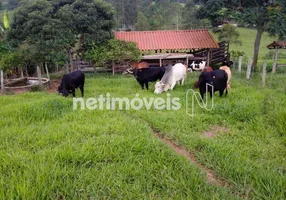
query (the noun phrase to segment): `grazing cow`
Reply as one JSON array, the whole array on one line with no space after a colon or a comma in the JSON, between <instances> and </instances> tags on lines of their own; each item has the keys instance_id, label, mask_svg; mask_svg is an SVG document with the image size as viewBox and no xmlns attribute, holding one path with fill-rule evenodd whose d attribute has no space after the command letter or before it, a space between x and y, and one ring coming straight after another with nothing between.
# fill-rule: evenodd
<instances>
[{"instance_id":1,"label":"grazing cow","mask_svg":"<svg viewBox=\"0 0 286 200\"><path fill-rule=\"evenodd\" d=\"M228 77L227 82L227 87L229 90L230 86L231 72L230 68L227 66L222 66L218 69L223 70L227 73Z\"/></svg>"},{"instance_id":2,"label":"grazing cow","mask_svg":"<svg viewBox=\"0 0 286 200\"><path fill-rule=\"evenodd\" d=\"M147 62L143 61L139 62L131 62L131 65L133 69L135 69L148 68L149 66L149 64Z\"/></svg>"},{"instance_id":3,"label":"grazing cow","mask_svg":"<svg viewBox=\"0 0 286 200\"><path fill-rule=\"evenodd\" d=\"M222 97L224 90L226 90L225 94L227 95L228 91L227 90L227 82L228 76L226 72L222 70L213 70L215 71L207 72L202 72L200 76L199 77L199 81L198 83L200 91L201 98L203 99L206 92L206 87L210 94L211 99L213 95L213 93L212 92L218 91L220 92L220 97ZM212 89L210 86L207 86L207 83L213 86L213 90Z\"/></svg>"},{"instance_id":4,"label":"grazing cow","mask_svg":"<svg viewBox=\"0 0 286 200\"><path fill-rule=\"evenodd\" d=\"M155 85L155 89L154 93L159 94L170 89L171 91L175 86L177 81L181 81L181 85L183 85L184 81L186 78L187 73L186 72L186 67L182 63L178 63L173 66L171 65L168 66L164 75L160 82L157 82Z\"/></svg>"},{"instance_id":5,"label":"grazing cow","mask_svg":"<svg viewBox=\"0 0 286 200\"><path fill-rule=\"evenodd\" d=\"M78 70L64 75L62 78L61 84L58 87L58 92L62 94L62 95L66 97L70 94L72 94L74 98L75 96L75 89L77 88L81 89L80 90L83 98L84 94L84 91L85 75L82 71Z\"/></svg>"},{"instance_id":6,"label":"grazing cow","mask_svg":"<svg viewBox=\"0 0 286 200\"><path fill-rule=\"evenodd\" d=\"M153 67L149 68L133 69L133 74L139 84L141 85L142 89L144 89L144 83L147 90L149 89L148 84L150 82L154 82L161 79L163 76L165 72L165 67Z\"/></svg>"},{"instance_id":7,"label":"grazing cow","mask_svg":"<svg viewBox=\"0 0 286 200\"><path fill-rule=\"evenodd\" d=\"M225 61L221 64L223 65L218 69L224 70L228 75L227 86L228 90L230 87L230 80L232 75L231 73L230 66L234 63L231 61Z\"/></svg>"},{"instance_id":8,"label":"grazing cow","mask_svg":"<svg viewBox=\"0 0 286 200\"><path fill-rule=\"evenodd\" d=\"M208 72L213 71L213 68L209 66L205 67L202 71L203 72ZM198 79L194 84L194 88L198 88Z\"/></svg>"},{"instance_id":9,"label":"grazing cow","mask_svg":"<svg viewBox=\"0 0 286 200\"><path fill-rule=\"evenodd\" d=\"M189 72L196 71L201 71L205 68L206 64L206 61L195 60L197 61L193 61L189 66L188 70Z\"/></svg>"}]
</instances>

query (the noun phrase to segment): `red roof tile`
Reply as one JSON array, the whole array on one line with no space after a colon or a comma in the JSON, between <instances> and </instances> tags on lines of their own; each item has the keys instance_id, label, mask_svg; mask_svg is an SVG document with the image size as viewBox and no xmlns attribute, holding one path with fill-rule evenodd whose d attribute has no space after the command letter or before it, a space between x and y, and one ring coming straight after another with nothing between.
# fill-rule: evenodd
<instances>
[{"instance_id":1,"label":"red roof tile","mask_svg":"<svg viewBox=\"0 0 286 200\"><path fill-rule=\"evenodd\" d=\"M269 49L273 49L277 47L279 49L285 49L286 47L286 41L277 41L275 42L274 40L274 42L268 45L267 48Z\"/></svg>"},{"instance_id":2,"label":"red roof tile","mask_svg":"<svg viewBox=\"0 0 286 200\"><path fill-rule=\"evenodd\" d=\"M143 31L121 32L115 32L115 38L120 40L127 41L136 42L139 49L142 50L160 50L158 49L167 50L192 49L215 48L219 48L218 44L211 35L208 30L165 30L163 31Z\"/></svg>"}]
</instances>

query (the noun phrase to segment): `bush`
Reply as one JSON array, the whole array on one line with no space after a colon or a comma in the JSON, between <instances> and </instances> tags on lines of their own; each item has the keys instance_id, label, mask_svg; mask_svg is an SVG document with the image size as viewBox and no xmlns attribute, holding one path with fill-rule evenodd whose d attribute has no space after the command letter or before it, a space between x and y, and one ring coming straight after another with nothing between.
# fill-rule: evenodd
<instances>
[{"instance_id":1,"label":"bush","mask_svg":"<svg viewBox=\"0 0 286 200\"><path fill-rule=\"evenodd\" d=\"M34 92L45 91L45 86L41 85L35 85L31 86L29 90L30 92Z\"/></svg>"}]
</instances>

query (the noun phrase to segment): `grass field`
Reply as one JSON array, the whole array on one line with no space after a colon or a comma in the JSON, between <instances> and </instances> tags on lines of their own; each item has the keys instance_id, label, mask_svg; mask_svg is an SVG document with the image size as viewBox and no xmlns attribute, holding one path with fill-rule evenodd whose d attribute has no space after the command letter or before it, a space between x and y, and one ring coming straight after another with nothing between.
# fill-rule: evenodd
<instances>
[{"instance_id":1,"label":"grass field","mask_svg":"<svg viewBox=\"0 0 286 200\"><path fill-rule=\"evenodd\" d=\"M0 199L242 199L285 199L286 177L286 99L285 74L268 75L266 88L261 88L260 76L256 75L249 81L244 80L244 75L235 74L232 83L232 88L227 97L219 98L216 93L214 108L210 111L203 110L196 105L194 118L185 114L186 92L192 85L197 75L192 73L184 86L178 86L170 93L172 97L180 97L181 109L176 111L147 109L126 111L122 110L80 110L72 111L72 98L64 98L58 95L44 92L28 93L0 97ZM142 91L133 77L125 76L93 75L86 79L86 97L97 97L101 94L109 93L114 97L134 98L136 93L145 98L159 97L153 93L154 83L149 91ZM154 135L155 131L172 140L192 153L200 164L215 173L218 179L228 182L229 187L208 183L205 172L199 167L182 156L178 155L174 150ZM214 131L215 137L207 137L202 133L210 131L216 127L221 127ZM166 93L158 96L166 98Z\"/></svg>"},{"instance_id":2,"label":"grass field","mask_svg":"<svg viewBox=\"0 0 286 200\"><path fill-rule=\"evenodd\" d=\"M256 31L255 29L251 29L243 28L237 27L239 28L236 28L240 35L239 39L241 40L242 44L243 45L230 44L230 51L240 51L246 53L243 57L243 64L246 69L247 60L250 58L253 59L254 49L254 43L256 35ZM274 41L276 41L279 39L276 37L271 37L266 31L262 36L258 60L258 70L261 71L263 63L265 60L267 63L267 67L268 71L271 71L273 63L273 60L274 50L270 50L266 47ZM278 63L281 64L286 64L286 51L284 50L279 50L278 59ZM217 35L213 33L212 32L213 36L217 39ZM281 68L282 69L277 69L280 70L285 71L285 69ZM232 60L235 58L231 58Z\"/></svg>"},{"instance_id":3,"label":"grass field","mask_svg":"<svg viewBox=\"0 0 286 200\"><path fill-rule=\"evenodd\" d=\"M242 45L232 45L230 46L230 50L239 51L243 51L248 58L253 58L254 50L254 43L257 31L253 29L239 28L237 28L237 30L240 34L240 40L242 41ZM260 59L268 58L269 50L267 47L267 45L268 45L274 41L277 41L277 37L270 37L268 33L265 32L262 36L260 47L259 58Z\"/></svg>"}]
</instances>

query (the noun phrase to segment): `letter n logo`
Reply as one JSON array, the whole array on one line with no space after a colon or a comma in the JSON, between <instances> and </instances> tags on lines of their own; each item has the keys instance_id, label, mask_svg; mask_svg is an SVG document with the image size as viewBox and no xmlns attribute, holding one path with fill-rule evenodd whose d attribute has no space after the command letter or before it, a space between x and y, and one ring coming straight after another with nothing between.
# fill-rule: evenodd
<instances>
[{"instance_id":1,"label":"letter n logo","mask_svg":"<svg viewBox=\"0 0 286 200\"><path fill-rule=\"evenodd\" d=\"M189 89L186 93L186 114L192 117L194 117L195 104L195 100L196 101L200 108L204 109L208 111L212 110L214 105L214 95L213 97L210 101L208 95L208 90L209 86L211 88L211 92L214 93L214 88L210 83L209 85L207 82L206 87L205 101L202 99L200 93L197 92L192 89Z\"/></svg>"}]
</instances>

